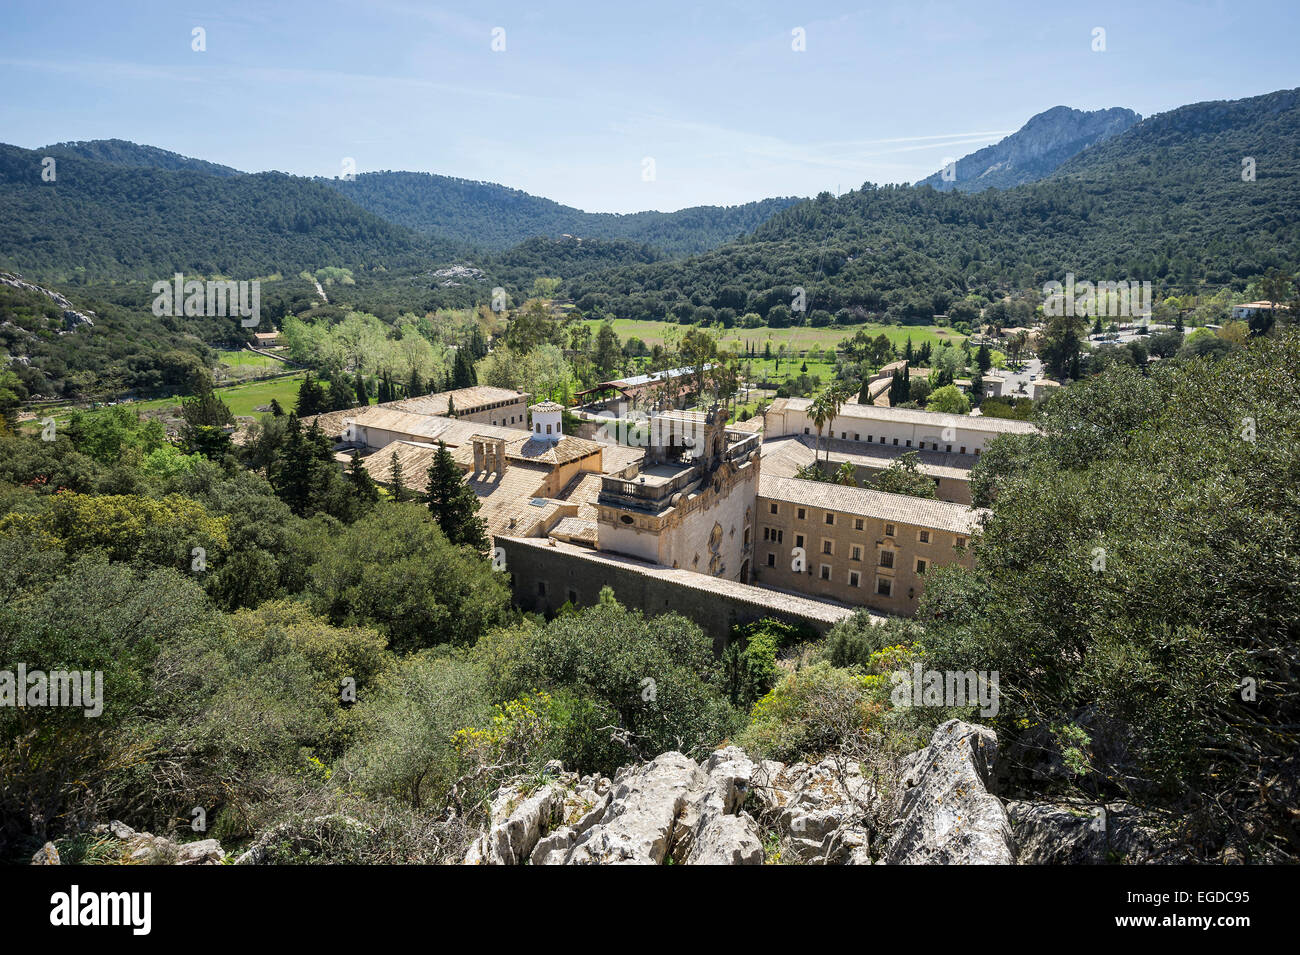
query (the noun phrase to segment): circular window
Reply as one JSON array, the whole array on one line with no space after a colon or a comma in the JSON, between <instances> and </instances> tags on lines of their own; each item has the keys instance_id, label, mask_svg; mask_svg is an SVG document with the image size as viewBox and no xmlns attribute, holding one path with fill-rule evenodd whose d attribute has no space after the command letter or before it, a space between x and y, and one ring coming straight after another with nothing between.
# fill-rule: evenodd
<instances>
[{"instance_id":1,"label":"circular window","mask_svg":"<svg viewBox=\"0 0 1300 955\"><path fill-rule=\"evenodd\" d=\"M629 515L622 515L620 518L621 522L625 524L630 525L634 523L634 518Z\"/></svg>"}]
</instances>

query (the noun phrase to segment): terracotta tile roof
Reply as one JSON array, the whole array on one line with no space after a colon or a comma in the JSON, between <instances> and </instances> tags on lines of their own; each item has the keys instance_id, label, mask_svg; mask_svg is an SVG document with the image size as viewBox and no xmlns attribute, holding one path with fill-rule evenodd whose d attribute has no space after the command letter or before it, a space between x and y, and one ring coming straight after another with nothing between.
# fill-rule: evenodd
<instances>
[{"instance_id":1,"label":"terracotta tile roof","mask_svg":"<svg viewBox=\"0 0 1300 955\"><path fill-rule=\"evenodd\" d=\"M1016 420L960 415L951 415L914 409L886 407L845 403L841 408L834 427L847 420L877 421L930 426L941 429L947 420L956 420L956 427L975 431L1009 433L1033 433L1038 430L1032 423ZM813 400L805 398L791 398L774 401L770 411L791 411L809 413Z\"/></svg>"},{"instance_id":2,"label":"terracotta tile roof","mask_svg":"<svg viewBox=\"0 0 1300 955\"><path fill-rule=\"evenodd\" d=\"M583 472L570 481L568 485L557 495L557 499L578 506L577 516L584 520L593 521L597 520L598 510L595 502L601 491L603 479L603 474L592 472Z\"/></svg>"},{"instance_id":3,"label":"terracotta tile roof","mask_svg":"<svg viewBox=\"0 0 1300 955\"><path fill-rule=\"evenodd\" d=\"M584 519L575 517L564 517L549 531L549 535L564 540L577 541L595 546L597 542L597 523L593 520Z\"/></svg>"},{"instance_id":4,"label":"terracotta tile roof","mask_svg":"<svg viewBox=\"0 0 1300 955\"><path fill-rule=\"evenodd\" d=\"M634 464L640 464L645 458L645 448L632 447L602 443L601 447L603 451L602 466L604 473L609 474L617 473Z\"/></svg>"},{"instance_id":5,"label":"terracotta tile roof","mask_svg":"<svg viewBox=\"0 0 1300 955\"><path fill-rule=\"evenodd\" d=\"M892 522L942 530L963 535L971 535L977 530L988 511L950 502L889 493L866 488L856 488L830 483L772 476L761 474L759 495L773 500Z\"/></svg>"},{"instance_id":6,"label":"terracotta tile roof","mask_svg":"<svg viewBox=\"0 0 1300 955\"><path fill-rule=\"evenodd\" d=\"M527 401L528 395L508 389L479 385L430 395L420 396L383 403L383 407L420 414L442 416L448 413L449 398L453 400L457 414L469 414L492 405Z\"/></svg>"}]
</instances>

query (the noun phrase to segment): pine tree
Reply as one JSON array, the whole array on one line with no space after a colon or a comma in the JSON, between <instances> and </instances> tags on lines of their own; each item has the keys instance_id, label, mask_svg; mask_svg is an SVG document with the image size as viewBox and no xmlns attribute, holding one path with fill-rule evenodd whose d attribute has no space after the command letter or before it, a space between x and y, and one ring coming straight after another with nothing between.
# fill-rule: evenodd
<instances>
[{"instance_id":1,"label":"pine tree","mask_svg":"<svg viewBox=\"0 0 1300 955\"><path fill-rule=\"evenodd\" d=\"M992 361L989 347L986 342L980 346L975 359L977 367L981 373L987 372L992 367Z\"/></svg>"},{"instance_id":2,"label":"pine tree","mask_svg":"<svg viewBox=\"0 0 1300 955\"><path fill-rule=\"evenodd\" d=\"M442 441L429 472L428 506L448 540L455 544L464 544L483 551L487 546L485 523L476 514L481 505L472 488L464 482L461 470Z\"/></svg>"},{"instance_id":3,"label":"pine tree","mask_svg":"<svg viewBox=\"0 0 1300 955\"><path fill-rule=\"evenodd\" d=\"M354 390L356 394L358 404L362 406L368 406L369 402L369 397L364 376L359 370L355 376L354 386Z\"/></svg>"},{"instance_id":4,"label":"pine tree","mask_svg":"<svg viewBox=\"0 0 1300 955\"><path fill-rule=\"evenodd\" d=\"M404 486L401 461L395 450L390 457L390 480L394 500L398 502L404 501L406 496L406 490Z\"/></svg>"},{"instance_id":5,"label":"pine tree","mask_svg":"<svg viewBox=\"0 0 1300 955\"><path fill-rule=\"evenodd\" d=\"M284 416L284 410L276 398L272 398L270 404L270 413L276 418Z\"/></svg>"},{"instance_id":6,"label":"pine tree","mask_svg":"<svg viewBox=\"0 0 1300 955\"><path fill-rule=\"evenodd\" d=\"M300 386L295 407L296 414L300 417L305 417L320 414L327 410L324 390L309 371Z\"/></svg>"},{"instance_id":7,"label":"pine tree","mask_svg":"<svg viewBox=\"0 0 1300 955\"><path fill-rule=\"evenodd\" d=\"M353 406L355 395L354 389L343 374L340 372L335 374L331 382L328 394L329 411L348 410Z\"/></svg>"},{"instance_id":8,"label":"pine tree","mask_svg":"<svg viewBox=\"0 0 1300 955\"><path fill-rule=\"evenodd\" d=\"M346 476L349 486L350 495L356 508L357 516L377 503L379 496L378 488L362 462L359 449L354 448L346 472Z\"/></svg>"},{"instance_id":9,"label":"pine tree","mask_svg":"<svg viewBox=\"0 0 1300 955\"><path fill-rule=\"evenodd\" d=\"M415 397L424 394L424 388L423 381L418 370L413 368L411 371L407 387L409 397Z\"/></svg>"}]
</instances>

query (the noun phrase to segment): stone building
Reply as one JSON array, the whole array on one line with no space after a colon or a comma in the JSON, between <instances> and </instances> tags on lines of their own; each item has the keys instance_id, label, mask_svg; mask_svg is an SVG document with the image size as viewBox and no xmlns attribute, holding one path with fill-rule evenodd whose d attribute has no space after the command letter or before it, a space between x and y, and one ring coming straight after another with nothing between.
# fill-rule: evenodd
<instances>
[{"instance_id":1,"label":"stone building","mask_svg":"<svg viewBox=\"0 0 1300 955\"><path fill-rule=\"evenodd\" d=\"M756 584L828 598L900 616L912 616L924 589L926 574L936 567L951 564L974 565L970 544L987 512L950 502L900 495L830 483L763 475L757 501Z\"/></svg>"},{"instance_id":2,"label":"stone building","mask_svg":"<svg viewBox=\"0 0 1300 955\"><path fill-rule=\"evenodd\" d=\"M724 413L717 408L708 413L666 412L649 420L649 442L643 461L603 479L597 502L599 549L635 557L670 568L677 568L747 582L751 565L753 504L758 484L761 435L727 430Z\"/></svg>"}]
</instances>

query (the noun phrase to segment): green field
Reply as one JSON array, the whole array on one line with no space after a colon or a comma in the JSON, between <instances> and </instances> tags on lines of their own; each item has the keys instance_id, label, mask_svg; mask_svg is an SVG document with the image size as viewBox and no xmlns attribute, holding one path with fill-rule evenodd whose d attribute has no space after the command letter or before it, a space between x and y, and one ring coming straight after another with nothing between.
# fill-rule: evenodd
<instances>
[{"instance_id":1,"label":"green field","mask_svg":"<svg viewBox=\"0 0 1300 955\"><path fill-rule=\"evenodd\" d=\"M219 364L232 368L249 368L286 370L287 366L283 363L264 355L246 350L220 350L219 355Z\"/></svg>"},{"instance_id":2,"label":"green field","mask_svg":"<svg viewBox=\"0 0 1300 955\"><path fill-rule=\"evenodd\" d=\"M293 409L305 373L288 377L217 388L217 393L236 416L258 416L257 408L269 404L272 399L277 399L286 412ZM125 403L121 405L139 413L179 407L180 398L172 397ZM58 422L66 421L75 409L69 405L38 413L38 420L25 422L23 426L28 431L39 430L39 418L52 417ZM97 413L92 410L88 414Z\"/></svg>"},{"instance_id":3,"label":"green field","mask_svg":"<svg viewBox=\"0 0 1300 955\"><path fill-rule=\"evenodd\" d=\"M868 323L864 325L838 328L793 327L784 329L772 329L765 326L751 329L735 328L724 330L719 334L719 344L723 349L733 342L738 342L743 350L751 344L761 352L769 339L774 353L783 343L789 352L802 353L813 347L824 349L837 347L840 342L855 335L858 329L864 329L873 337L883 332L897 348L903 348L909 335L917 348L927 341L935 345L944 342L959 344L966 337L950 329L932 325L903 326ZM691 327L665 322L624 319L616 319L612 324L622 343L633 337L639 338L649 346L664 343L666 337L677 341ZM588 320L594 333L601 323L595 320Z\"/></svg>"}]
</instances>

